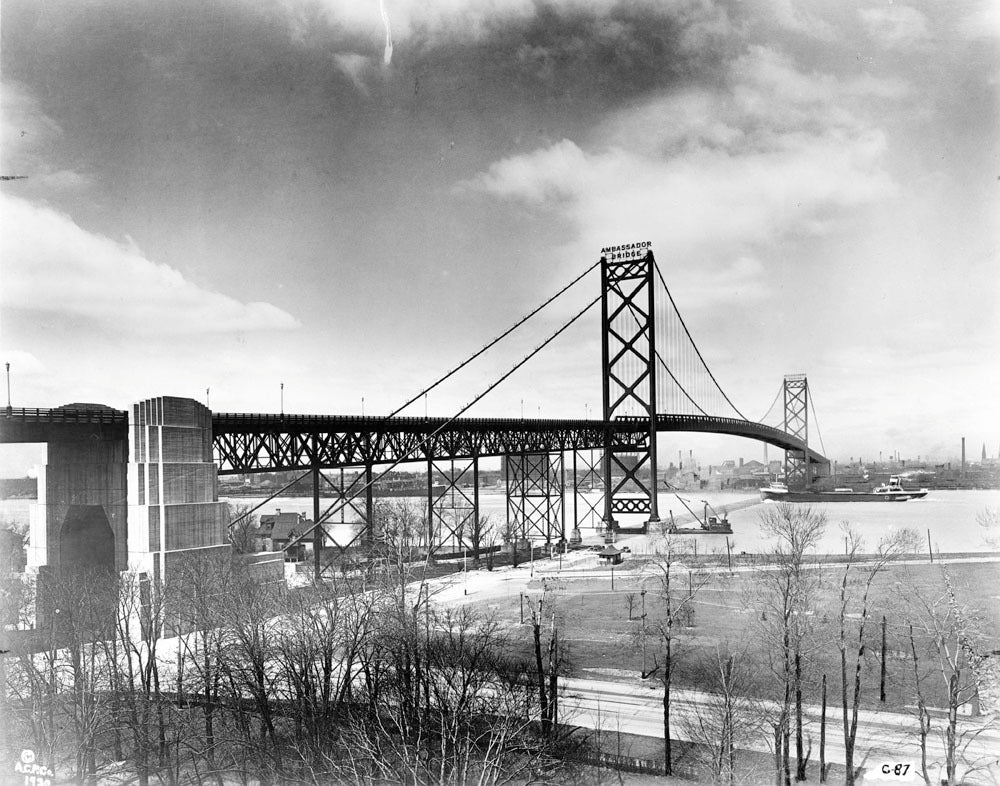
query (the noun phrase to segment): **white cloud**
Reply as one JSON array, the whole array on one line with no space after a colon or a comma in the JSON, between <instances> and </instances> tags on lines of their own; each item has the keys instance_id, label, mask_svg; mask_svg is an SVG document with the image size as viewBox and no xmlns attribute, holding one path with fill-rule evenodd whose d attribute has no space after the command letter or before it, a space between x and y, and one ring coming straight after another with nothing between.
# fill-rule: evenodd
<instances>
[{"instance_id":1,"label":"white cloud","mask_svg":"<svg viewBox=\"0 0 1000 786\"><path fill-rule=\"evenodd\" d=\"M755 16L769 18L781 28L806 37L824 41L832 41L836 36L835 28L822 17L823 4L813 3L817 8L810 8L809 3L802 0L751 0L755 10Z\"/></svg>"},{"instance_id":2,"label":"white cloud","mask_svg":"<svg viewBox=\"0 0 1000 786\"><path fill-rule=\"evenodd\" d=\"M540 149L531 153L501 160L491 165L488 172L479 179L479 187L503 198L515 198L534 204L565 200L578 195L594 185L600 176L601 162L597 158L587 156L574 142L565 139L547 148Z\"/></svg>"},{"instance_id":3,"label":"white cloud","mask_svg":"<svg viewBox=\"0 0 1000 786\"><path fill-rule=\"evenodd\" d=\"M432 44L460 41L479 41L508 25L531 21L542 14L606 16L610 11L623 9L622 0L557 0L540 4L537 0L383 0L385 13L390 24L394 43L413 41ZM379 0L272 0L269 6L285 19L295 40L307 41L319 24L353 40L363 39L373 52L382 53L386 38ZM690 48L703 47L710 39L731 30L725 9L705 0L677 0L668 4L657 0L633 0L626 5L630 13L676 20L684 30L683 45ZM613 34L614 23L608 18L597 34ZM260 0L245 0L255 9L260 8Z\"/></svg>"},{"instance_id":4,"label":"white cloud","mask_svg":"<svg viewBox=\"0 0 1000 786\"><path fill-rule=\"evenodd\" d=\"M768 49L757 46L733 63L734 82L730 91L690 90L653 99L643 106L620 113L597 132L592 151L566 139L542 149L497 161L474 182L463 184L505 199L562 210L575 223L590 248L630 237L651 237L658 249L730 260L746 253L746 246L770 244L786 236L822 233L840 212L884 199L896 190L882 163L887 139L859 107L902 89L870 78L842 82L828 75L801 73L787 59Z\"/></svg>"},{"instance_id":5,"label":"white cloud","mask_svg":"<svg viewBox=\"0 0 1000 786\"><path fill-rule=\"evenodd\" d=\"M680 281L687 301L701 308L750 301L759 301L771 293L765 278L765 269L760 260L749 256L741 256L724 265L717 270L697 275L674 276L675 280Z\"/></svg>"},{"instance_id":6,"label":"white cloud","mask_svg":"<svg viewBox=\"0 0 1000 786\"><path fill-rule=\"evenodd\" d=\"M0 363L9 363L11 368L11 375L32 377L46 374L46 365L30 352L3 346L0 350Z\"/></svg>"},{"instance_id":7,"label":"white cloud","mask_svg":"<svg viewBox=\"0 0 1000 786\"><path fill-rule=\"evenodd\" d=\"M979 0L966 14L959 22L958 28L959 34L968 39L993 38L1000 38L1000 6L993 0Z\"/></svg>"},{"instance_id":8,"label":"white cloud","mask_svg":"<svg viewBox=\"0 0 1000 786\"><path fill-rule=\"evenodd\" d=\"M888 48L909 48L928 40L930 36L927 16L919 11L906 5L896 3L885 6L881 6L859 10L859 15L869 34Z\"/></svg>"},{"instance_id":9,"label":"white cloud","mask_svg":"<svg viewBox=\"0 0 1000 786\"><path fill-rule=\"evenodd\" d=\"M52 149L59 141L63 134L61 127L44 112L39 101L22 85L16 81L5 80L0 87L0 168L5 175L22 175L52 190L61 191L75 190L89 186L90 180L86 175L69 169L60 169L49 159Z\"/></svg>"},{"instance_id":10,"label":"white cloud","mask_svg":"<svg viewBox=\"0 0 1000 786\"><path fill-rule=\"evenodd\" d=\"M227 296L205 290L185 279L178 271L145 258L133 244L119 244L107 237L84 230L69 217L50 208L5 195L0 198L0 210L5 226L18 228L4 233L0 245L3 260L1 304L6 308L91 320L143 335L202 334L233 331L286 330L300 326L296 318L266 302L241 303Z\"/></svg>"}]
</instances>

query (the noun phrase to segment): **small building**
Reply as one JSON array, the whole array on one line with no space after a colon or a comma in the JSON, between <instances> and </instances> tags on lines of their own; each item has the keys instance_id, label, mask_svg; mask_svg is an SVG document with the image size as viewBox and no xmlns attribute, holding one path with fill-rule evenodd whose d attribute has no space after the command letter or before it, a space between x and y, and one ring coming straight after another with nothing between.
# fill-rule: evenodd
<instances>
[{"instance_id":1,"label":"small building","mask_svg":"<svg viewBox=\"0 0 1000 786\"><path fill-rule=\"evenodd\" d=\"M611 565L621 564L623 560L622 551L612 544L608 544L598 553L598 557L604 560L606 564Z\"/></svg>"},{"instance_id":2,"label":"small building","mask_svg":"<svg viewBox=\"0 0 1000 786\"><path fill-rule=\"evenodd\" d=\"M302 514L295 512L282 513L279 508L274 515L261 515L259 523L257 537L263 550L279 551L287 548L290 543L308 531L313 522ZM285 551L285 561L296 562L304 560L306 550L304 542L299 542L297 545Z\"/></svg>"}]
</instances>

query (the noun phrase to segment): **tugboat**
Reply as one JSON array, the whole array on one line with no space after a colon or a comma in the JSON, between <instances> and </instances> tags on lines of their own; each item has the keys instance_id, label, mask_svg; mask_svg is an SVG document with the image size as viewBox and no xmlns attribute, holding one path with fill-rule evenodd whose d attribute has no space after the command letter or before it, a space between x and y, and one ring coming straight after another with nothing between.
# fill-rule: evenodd
<instances>
[{"instance_id":1,"label":"tugboat","mask_svg":"<svg viewBox=\"0 0 1000 786\"><path fill-rule=\"evenodd\" d=\"M786 484L776 482L760 489L761 501L798 502L901 502L925 497L928 492L924 489L910 491L903 488L900 476L890 476L888 483L878 485L869 492L856 492L849 488L837 488L832 491L790 491Z\"/></svg>"}]
</instances>

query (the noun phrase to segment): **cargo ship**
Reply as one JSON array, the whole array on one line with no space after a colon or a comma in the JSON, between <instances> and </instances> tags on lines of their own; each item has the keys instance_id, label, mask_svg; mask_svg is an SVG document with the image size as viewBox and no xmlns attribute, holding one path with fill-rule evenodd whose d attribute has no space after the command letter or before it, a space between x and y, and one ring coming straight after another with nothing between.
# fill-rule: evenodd
<instances>
[{"instance_id":1,"label":"cargo ship","mask_svg":"<svg viewBox=\"0 0 1000 786\"><path fill-rule=\"evenodd\" d=\"M798 502L900 502L926 497L928 489L912 490L904 489L899 476L891 476L888 483L882 484L868 491L855 492L852 488L836 488L831 491L790 491L784 483L774 483L760 489L761 501Z\"/></svg>"}]
</instances>

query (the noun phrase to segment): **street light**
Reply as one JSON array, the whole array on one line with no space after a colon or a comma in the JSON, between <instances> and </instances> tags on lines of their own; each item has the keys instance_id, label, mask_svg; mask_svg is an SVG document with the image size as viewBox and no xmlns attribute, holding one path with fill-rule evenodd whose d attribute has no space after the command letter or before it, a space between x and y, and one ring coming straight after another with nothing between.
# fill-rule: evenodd
<instances>
[{"instance_id":1,"label":"street light","mask_svg":"<svg viewBox=\"0 0 1000 786\"><path fill-rule=\"evenodd\" d=\"M283 394L284 384L282 381L280 384L280 414L283 415Z\"/></svg>"},{"instance_id":2,"label":"street light","mask_svg":"<svg viewBox=\"0 0 1000 786\"><path fill-rule=\"evenodd\" d=\"M8 417L12 415L12 410L10 388L10 362L5 363L6 368L7 386L8 400L6 409L6 413Z\"/></svg>"}]
</instances>

